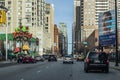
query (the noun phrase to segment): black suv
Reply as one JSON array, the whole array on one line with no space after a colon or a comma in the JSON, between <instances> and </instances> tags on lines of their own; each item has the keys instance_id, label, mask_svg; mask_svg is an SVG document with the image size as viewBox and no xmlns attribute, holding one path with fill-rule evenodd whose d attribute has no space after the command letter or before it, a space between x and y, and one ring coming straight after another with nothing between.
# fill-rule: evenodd
<instances>
[{"instance_id":1,"label":"black suv","mask_svg":"<svg viewBox=\"0 0 120 80\"><path fill-rule=\"evenodd\" d=\"M57 56L55 55L49 55L48 60L49 61L57 61Z\"/></svg>"},{"instance_id":2,"label":"black suv","mask_svg":"<svg viewBox=\"0 0 120 80\"><path fill-rule=\"evenodd\" d=\"M88 52L88 53L85 59L84 64L84 71L87 72L90 70L94 70L99 69L107 73L109 72L109 64L108 55L104 52L98 52L100 53L96 52Z\"/></svg>"}]
</instances>

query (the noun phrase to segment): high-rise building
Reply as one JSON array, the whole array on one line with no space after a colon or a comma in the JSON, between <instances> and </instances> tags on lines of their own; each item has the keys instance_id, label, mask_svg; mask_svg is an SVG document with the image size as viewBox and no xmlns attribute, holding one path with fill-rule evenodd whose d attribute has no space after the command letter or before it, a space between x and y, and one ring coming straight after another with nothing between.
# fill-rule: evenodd
<instances>
[{"instance_id":1,"label":"high-rise building","mask_svg":"<svg viewBox=\"0 0 120 80\"><path fill-rule=\"evenodd\" d=\"M120 0L117 0L117 15L118 19L117 17L118 23L118 29L120 29Z\"/></svg>"},{"instance_id":2,"label":"high-rise building","mask_svg":"<svg viewBox=\"0 0 120 80\"><path fill-rule=\"evenodd\" d=\"M29 32L32 33L33 37L38 37L40 41L39 40L39 45L43 45L42 46L44 45L43 40L44 40L43 37L45 35L43 35L45 31L44 32L45 28L44 30L45 24L45 15L46 5L45 0L4 0L0 1L0 2L4 3L3 2L5 3L5 7L8 8L7 16L8 32L9 33L11 33L15 31L14 29L17 27L21 26L19 25L28 26L29 28ZM43 53L43 46L41 50L41 47L39 47L40 55L42 51Z\"/></svg>"},{"instance_id":3,"label":"high-rise building","mask_svg":"<svg viewBox=\"0 0 120 80\"><path fill-rule=\"evenodd\" d=\"M47 40L46 44L47 42L46 46L47 44L47 50L51 50L51 51L54 55L54 5L52 4L46 3L46 24L44 25L46 25L44 29L46 30L44 31L48 32L43 36L47 35L48 36L46 40Z\"/></svg>"},{"instance_id":4,"label":"high-rise building","mask_svg":"<svg viewBox=\"0 0 120 80\"><path fill-rule=\"evenodd\" d=\"M34 3L32 2L33 5L38 7L34 8L33 6L32 10L36 10L36 12L31 14L33 15L31 16L35 16L38 18L32 18L33 22L32 23L33 26L34 24L34 22L38 22L36 23L35 23L37 26L32 28L32 30L35 32L33 32L36 36L37 37L39 38L39 53L40 55L44 54L46 50L45 51L46 47L46 37L48 36L45 36L46 30L45 32L45 27L46 15L45 17L46 12L45 14L46 8L46 4L45 0L32 0L33 1L37 1ZM32 1L30 0L28 0L30 1Z\"/></svg>"},{"instance_id":5,"label":"high-rise building","mask_svg":"<svg viewBox=\"0 0 120 80\"><path fill-rule=\"evenodd\" d=\"M81 11L80 9L81 13L81 22L80 20L81 26L81 30L84 29L86 33L86 38L96 29L98 29L98 22L99 18L98 20L99 13L114 9L114 1L112 0L80 0ZM82 37L81 39L83 39ZM82 36L82 33L81 34Z\"/></svg>"},{"instance_id":6,"label":"high-rise building","mask_svg":"<svg viewBox=\"0 0 120 80\"><path fill-rule=\"evenodd\" d=\"M81 3L80 6L81 6L81 10L80 11L81 11L81 21L80 21L81 22L81 32L83 32L83 29L86 32L86 35L85 36L88 37L94 30L97 29L97 26L96 26L96 11L95 10L97 9L95 7L96 7L96 3L95 3L95 0L81 0ZM82 37L83 34L81 33L81 37ZM80 38L83 39L83 38ZM80 40L83 41L83 40ZM84 37L84 36L83 37Z\"/></svg>"},{"instance_id":7,"label":"high-rise building","mask_svg":"<svg viewBox=\"0 0 120 80\"><path fill-rule=\"evenodd\" d=\"M67 54L68 50L68 40L67 29L67 25L63 22L62 21L59 25L59 35L60 33L59 37L59 41L60 45L59 44L60 48L60 53L63 55Z\"/></svg>"},{"instance_id":8,"label":"high-rise building","mask_svg":"<svg viewBox=\"0 0 120 80\"><path fill-rule=\"evenodd\" d=\"M55 23L54 28L54 54L59 55L60 57L59 46L59 34L57 25Z\"/></svg>"},{"instance_id":9,"label":"high-rise building","mask_svg":"<svg viewBox=\"0 0 120 80\"><path fill-rule=\"evenodd\" d=\"M86 40L94 30L98 29L98 22L99 18L98 20L99 13L107 11L112 10L116 7L114 7L115 5L115 1L113 0L74 0L74 19L72 31L73 31L72 33L73 37L72 40L73 38L72 42L76 44L73 45L77 48L75 48L79 53L79 46L76 45L78 45ZM119 2L117 2L118 6L118 7L119 8ZM119 13L118 15L118 21L119 19ZM80 34L80 38L78 37ZM120 0L116 0L118 1ZM119 21L118 22L119 24ZM120 9L117 10L120 11L118 10Z\"/></svg>"},{"instance_id":10,"label":"high-rise building","mask_svg":"<svg viewBox=\"0 0 120 80\"><path fill-rule=\"evenodd\" d=\"M98 25L98 17L99 13L104 12L110 10L111 7L112 9L112 3L109 3L109 0L95 0L95 13L96 25ZM113 2L113 0L110 1Z\"/></svg>"},{"instance_id":11,"label":"high-rise building","mask_svg":"<svg viewBox=\"0 0 120 80\"><path fill-rule=\"evenodd\" d=\"M77 15L76 11L76 7L80 7L80 0L74 0L74 22L76 22L76 13Z\"/></svg>"},{"instance_id":12,"label":"high-rise building","mask_svg":"<svg viewBox=\"0 0 120 80\"><path fill-rule=\"evenodd\" d=\"M80 38L81 34L81 21L80 23L81 19L81 13L80 8L81 8L80 4L80 0L74 0L74 22L72 28L73 26L72 31L72 47L73 47L76 49L72 51L75 51L73 52L74 54L77 53L80 48L80 45L77 45L77 43L81 42L81 36Z\"/></svg>"}]
</instances>

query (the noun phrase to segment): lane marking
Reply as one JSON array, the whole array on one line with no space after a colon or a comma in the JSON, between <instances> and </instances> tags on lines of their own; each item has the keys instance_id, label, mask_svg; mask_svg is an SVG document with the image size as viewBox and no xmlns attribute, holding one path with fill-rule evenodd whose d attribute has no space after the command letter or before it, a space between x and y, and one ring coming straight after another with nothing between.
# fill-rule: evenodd
<instances>
[{"instance_id":1,"label":"lane marking","mask_svg":"<svg viewBox=\"0 0 120 80\"><path fill-rule=\"evenodd\" d=\"M38 71L36 72L39 73L42 71L40 70Z\"/></svg>"},{"instance_id":2,"label":"lane marking","mask_svg":"<svg viewBox=\"0 0 120 80\"><path fill-rule=\"evenodd\" d=\"M20 80L24 80L22 77Z\"/></svg>"},{"instance_id":3,"label":"lane marking","mask_svg":"<svg viewBox=\"0 0 120 80\"><path fill-rule=\"evenodd\" d=\"M47 66L46 68L48 69L50 67Z\"/></svg>"}]
</instances>

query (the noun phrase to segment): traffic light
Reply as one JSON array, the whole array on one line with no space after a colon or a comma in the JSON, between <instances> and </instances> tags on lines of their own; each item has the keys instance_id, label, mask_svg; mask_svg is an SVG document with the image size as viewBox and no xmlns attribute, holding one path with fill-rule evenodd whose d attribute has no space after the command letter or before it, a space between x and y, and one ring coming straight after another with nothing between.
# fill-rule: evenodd
<instances>
[{"instance_id":1,"label":"traffic light","mask_svg":"<svg viewBox=\"0 0 120 80\"><path fill-rule=\"evenodd\" d=\"M4 23L5 25L6 23L6 11L4 10L0 10L0 24Z\"/></svg>"}]
</instances>

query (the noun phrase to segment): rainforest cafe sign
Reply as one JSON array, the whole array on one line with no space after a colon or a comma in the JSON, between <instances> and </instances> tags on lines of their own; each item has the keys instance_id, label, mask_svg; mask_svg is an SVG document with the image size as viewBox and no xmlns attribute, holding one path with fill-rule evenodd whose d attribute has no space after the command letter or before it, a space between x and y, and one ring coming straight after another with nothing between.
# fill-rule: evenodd
<instances>
[{"instance_id":1,"label":"rainforest cafe sign","mask_svg":"<svg viewBox=\"0 0 120 80\"><path fill-rule=\"evenodd\" d=\"M22 38L20 37L24 38L25 37L29 39L32 38L32 34L31 34L28 32L14 32L13 34L13 38L18 38L18 37Z\"/></svg>"},{"instance_id":2,"label":"rainforest cafe sign","mask_svg":"<svg viewBox=\"0 0 120 80\"><path fill-rule=\"evenodd\" d=\"M11 33L13 34L13 38L16 39L22 38L26 40L30 39L31 37L32 39L32 34L31 34L27 31L29 30L28 26L21 26L16 28L15 27L15 32Z\"/></svg>"}]
</instances>

